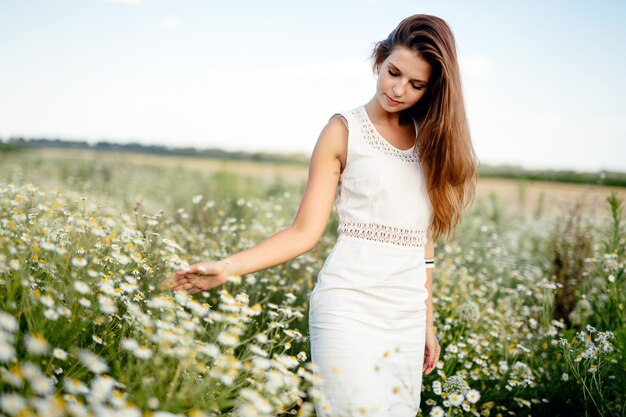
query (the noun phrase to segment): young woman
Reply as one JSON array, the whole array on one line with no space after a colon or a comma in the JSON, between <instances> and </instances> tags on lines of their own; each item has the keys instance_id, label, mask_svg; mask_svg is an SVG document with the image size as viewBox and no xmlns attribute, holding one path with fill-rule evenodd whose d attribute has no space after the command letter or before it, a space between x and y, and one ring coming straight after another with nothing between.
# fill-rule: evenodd
<instances>
[{"instance_id":1,"label":"young woman","mask_svg":"<svg viewBox=\"0 0 626 417\"><path fill-rule=\"evenodd\" d=\"M419 410L422 375L430 373L438 362L440 348L433 324L432 280L434 261L434 241L444 235L447 241L453 228L459 223L463 209L473 201L478 163L471 141L464 105L455 40L447 23L438 17L420 14L405 18L388 37L376 44L372 54L373 70L378 75L375 94L368 103L332 116L320 135L311 157L308 182L301 204L292 225L254 246L223 259L197 263L177 272L166 282L172 289L192 294L221 286L231 274L244 275L288 261L314 248L325 229L334 203L339 217L338 239L319 273L315 287L310 296L309 323L312 361L318 365L323 381L322 390L325 400L315 403L317 417L364 415L414 417Z\"/></svg>"}]
</instances>

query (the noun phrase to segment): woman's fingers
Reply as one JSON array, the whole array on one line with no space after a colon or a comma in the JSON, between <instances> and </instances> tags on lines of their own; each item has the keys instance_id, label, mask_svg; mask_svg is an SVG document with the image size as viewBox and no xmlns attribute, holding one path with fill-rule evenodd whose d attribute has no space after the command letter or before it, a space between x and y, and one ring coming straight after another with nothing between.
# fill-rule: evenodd
<instances>
[{"instance_id":1,"label":"woman's fingers","mask_svg":"<svg viewBox=\"0 0 626 417\"><path fill-rule=\"evenodd\" d=\"M182 286L190 282L188 278L184 276L183 277L179 277L175 279L171 288L172 291L175 291L179 290Z\"/></svg>"},{"instance_id":2,"label":"woman's fingers","mask_svg":"<svg viewBox=\"0 0 626 417\"><path fill-rule=\"evenodd\" d=\"M215 270L210 262L201 262L189 266L189 267L175 270L172 276L164 281L161 286L162 289L169 289L172 291L180 291L185 290L191 295L214 288L220 285L215 275Z\"/></svg>"},{"instance_id":3,"label":"woman's fingers","mask_svg":"<svg viewBox=\"0 0 626 417\"><path fill-rule=\"evenodd\" d=\"M178 278L174 277L169 277L162 282L161 286L161 290L171 289L177 285L178 285Z\"/></svg>"},{"instance_id":4,"label":"woman's fingers","mask_svg":"<svg viewBox=\"0 0 626 417\"><path fill-rule=\"evenodd\" d=\"M426 352L426 353L424 356L424 360L423 365L424 371L427 375L430 371L430 356L428 352Z\"/></svg>"}]
</instances>

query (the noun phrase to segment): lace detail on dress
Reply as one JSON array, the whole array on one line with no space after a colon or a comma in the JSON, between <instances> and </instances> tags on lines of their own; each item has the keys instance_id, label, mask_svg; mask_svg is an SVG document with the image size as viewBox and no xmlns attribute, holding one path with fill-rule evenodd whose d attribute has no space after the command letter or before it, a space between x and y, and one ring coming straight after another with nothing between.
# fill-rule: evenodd
<instances>
[{"instance_id":1,"label":"lace detail on dress","mask_svg":"<svg viewBox=\"0 0 626 417\"><path fill-rule=\"evenodd\" d=\"M408 229L400 228L376 223L354 222L342 222L338 228L338 233L354 237L406 246L413 246L420 247L426 244L426 230Z\"/></svg>"},{"instance_id":2,"label":"lace detail on dress","mask_svg":"<svg viewBox=\"0 0 626 417\"><path fill-rule=\"evenodd\" d=\"M406 150L402 150L394 147L390 144L380 135L371 122L363 106L362 106L354 110L354 115L359 123L365 141L373 148L393 157L400 159L406 162L414 163L418 161L417 147Z\"/></svg>"}]
</instances>

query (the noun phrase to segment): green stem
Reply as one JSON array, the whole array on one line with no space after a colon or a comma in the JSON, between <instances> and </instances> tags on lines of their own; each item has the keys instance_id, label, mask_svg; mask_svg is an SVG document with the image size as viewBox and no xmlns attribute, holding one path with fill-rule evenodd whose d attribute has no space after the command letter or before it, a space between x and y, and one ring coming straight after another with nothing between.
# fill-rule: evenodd
<instances>
[{"instance_id":1,"label":"green stem","mask_svg":"<svg viewBox=\"0 0 626 417\"><path fill-rule=\"evenodd\" d=\"M166 394L166 400L170 399L177 384L182 368L182 361L179 361L174 376L171 381Z\"/></svg>"}]
</instances>

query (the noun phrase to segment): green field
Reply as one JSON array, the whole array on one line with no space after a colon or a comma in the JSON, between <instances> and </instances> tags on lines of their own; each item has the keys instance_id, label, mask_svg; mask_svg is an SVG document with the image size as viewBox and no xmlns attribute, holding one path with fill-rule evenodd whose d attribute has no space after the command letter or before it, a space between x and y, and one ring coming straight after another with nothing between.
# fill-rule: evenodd
<instances>
[{"instance_id":1,"label":"green field","mask_svg":"<svg viewBox=\"0 0 626 417\"><path fill-rule=\"evenodd\" d=\"M205 259L218 259L251 246L292 224L306 181L306 167L166 156L61 150L0 153L0 408L6 415L75 416L314 416L313 399L321 400L307 340L308 294L336 238L337 218L334 212L322 239L313 250L289 262L232 280L218 289L192 297L159 292L159 283L177 268ZM626 416L626 288L622 188L480 178L476 199L448 244L436 243L437 266L433 281L435 321L442 351L436 371L424 377L420 415L477 416Z\"/></svg>"}]
</instances>

